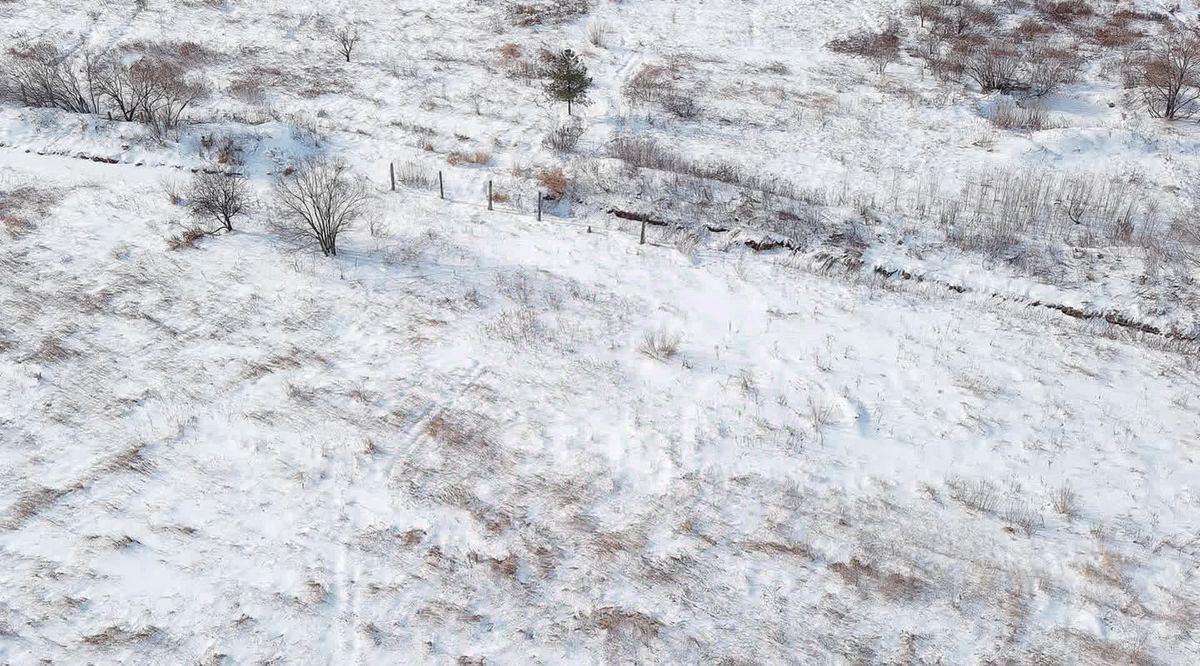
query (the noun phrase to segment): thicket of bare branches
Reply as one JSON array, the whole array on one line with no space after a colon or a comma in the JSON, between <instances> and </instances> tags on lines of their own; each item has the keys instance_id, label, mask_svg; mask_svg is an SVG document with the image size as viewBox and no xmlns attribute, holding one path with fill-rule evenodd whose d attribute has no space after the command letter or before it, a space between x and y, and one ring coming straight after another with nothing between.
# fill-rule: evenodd
<instances>
[{"instance_id":1,"label":"thicket of bare branches","mask_svg":"<svg viewBox=\"0 0 1200 666\"><path fill-rule=\"evenodd\" d=\"M1169 120L1188 117L1195 113L1195 105L1200 96L1200 39L1190 35L1165 34L1141 63L1138 82L1142 88L1144 102L1152 116Z\"/></svg>"},{"instance_id":2,"label":"thicket of bare branches","mask_svg":"<svg viewBox=\"0 0 1200 666\"><path fill-rule=\"evenodd\" d=\"M1028 19L1008 29L1002 29L999 15L993 7L965 0L961 2L945 3L932 0L915 0L909 11L918 18L921 29L913 52L926 60L933 71L943 79L973 83L983 92L995 91L1032 97L1042 97L1075 80L1080 66L1078 54L1056 37L1056 25L1076 21L1080 15L1072 3L1043 3L1037 10L1046 20Z\"/></svg>"},{"instance_id":3,"label":"thicket of bare branches","mask_svg":"<svg viewBox=\"0 0 1200 666\"><path fill-rule=\"evenodd\" d=\"M60 109L76 113L109 113L120 120L145 122L160 138L179 128L185 110L205 93L204 86L189 79L187 71L171 59L157 54L144 54L128 62L115 53L96 56L86 52L74 57L49 44L40 44L13 55L2 85L7 96L26 106Z\"/></svg>"},{"instance_id":4,"label":"thicket of bare branches","mask_svg":"<svg viewBox=\"0 0 1200 666\"><path fill-rule=\"evenodd\" d=\"M73 62L68 55L52 44L39 44L13 56L8 65L6 74L0 78L0 89L6 97L25 106L45 108L56 108L77 113L97 113L101 107L96 83L97 65L94 58L85 53L80 62Z\"/></svg>"},{"instance_id":5,"label":"thicket of bare branches","mask_svg":"<svg viewBox=\"0 0 1200 666\"><path fill-rule=\"evenodd\" d=\"M899 60L902 33L899 22L894 21L881 31L863 30L852 34L846 37L829 43L828 48L835 52L867 59L879 74L883 74L887 66Z\"/></svg>"},{"instance_id":6,"label":"thicket of bare branches","mask_svg":"<svg viewBox=\"0 0 1200 666\"><path fill-rule=\"evenodd\" d=\"M362 182L353 176L345 163L337 159L319 158L307 160L281 173L275 180L276 198L286 217L278 226L281 233L290 239L316 241L325 256L336 256L338 236L366 214L370 198L369 191Z\"/></svg>"},{"instance_id":7,"label":"thicket of bare branches","mask_svg":"<svg viewBox=\"0 0 1200 666\"><path fill-rule=\"evenodd\" d=\"M187 195L189 209L193 215L199 218L216 220L225 231L233 231L233 220L245 211L249 204L250 194L245 177L237 173L228 174L216 172L211 173L203 172L195 176Z\"/></svg>"}]
</instances>

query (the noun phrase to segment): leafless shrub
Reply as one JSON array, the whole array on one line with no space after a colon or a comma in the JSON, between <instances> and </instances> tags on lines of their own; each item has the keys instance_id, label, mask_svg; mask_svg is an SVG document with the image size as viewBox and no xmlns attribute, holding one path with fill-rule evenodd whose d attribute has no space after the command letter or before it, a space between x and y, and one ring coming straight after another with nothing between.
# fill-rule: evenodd
<instances>
[{"instance_id":1,"label":"leafless shrub","mask_svg":"<svg viewBox=\"0 0 1200 666\"><path fill-rule=\"evenodd\" d=\"M280 231L290 238L316 241L325 256L336 256L338 235L366 214L370 196L367 187L351 174L348 166L338 159L317 158L305 161L280 173L275 182L275 194L288 219L280 225Z\"/></svg>"},{"instance_id":2,"label":"leafless shrub","mask_svg":"<svg viewBox=\"0 0 1200 666\"><path fill-rule=\"evenodd\" d=\"M997 104L990 118L995 125L1004 129L1028 131L1038 131L1054 127L1044 107L1039 104L1018 105L1006 100Z\"/></svg>"},{"instance_id":3,"label":"leafless shrub","mask_svg":"<svg viewBox=\"0 0 1200 666\"><path fill-rule=\"evenodd\" d=\"M535 347L544 342L549 336L549 331L531 307L523 306L515 309L506 309L499 314L496 320L488 324L485 328L490 336L518 347Z\"/></svg>"},{"instance_id":4,"label":"leafless shrub","mask_svg":"<svg viewBox=\"0 0 1200 666\"><path fill-rule=\"evenodd\" d=\"M681 338L678 334L659 329L645 333L638 348L639 352L648 357L656 360L665 362L676 356L678 352Z\"/></svg>"},{"instance_id":5,"label":"leafless shrub","mask_svg":"<svg viewBox=\"0 0 1200 666\"><path fill-rule=\"evenodd\" d=\"M187 196L190 211L196 217L202 219L212 219L218 222L225 231L233 231L233 219L244 212L249 203L250 194L245 176L238 173L200 172L194 177Z\"/></svg>"},{"instance_id":6,"label":"leafless shrub","mask_svg":"<svg viewBox=\"0 0 1200 666\"><path fill-rule=\"evenodd\" d=\"M835 52L862 58L868 60L879 74L883 74L887 66L899 60L902 31L899 21L894 21L881 31L863 30L828 44L828 48Z\"/></svg>"},{"instance_id":7,"label":"leafless shrub","mask_svg":"<svg viewBox=\"0 0 1200 666\"><path fill-rule=\"evenodd\" d=\"M557 125L547 136L545 140L545 145L557 151L566 153L574 151L585 130L581 124L575 123Z\"/></svg>"},{"instance_id":8,"label":"leafless shrub","mask_svg":"<svg viewBox=\"0 0 1200 666\"><path fill-rule=\"evenodd\" d=\"M181 205L185 203L185 198L179 180L172 178L163 178L160 182L160 186L164 194L171 205Z\"/></svg>"},{"instance_id":9,"label":"leafless shrub","mask_svg":"<svg viewBox=\"0 0 1200 666\"><path fill-rule=\"evenodd\" d=\"M1017 76L1021 66L1021 57L1016 47L1006 44L988 44L979 48L971 50L962 61L963 73L978 85L983 92L996 91L1007 93L1020 89L1021 85Z\"/></svg>"},{"instance_id":10,"label":"leafless shrub","mask_svg":"<svg viewBox=\"0 0 1200 666\"><path fill-rule=\"evenodd\" d=\"M194 225L186 227L178 233L174 234L167 238L167 245L170 250L176 251L193 248L196 242L208 234L199 227Z\"/></svg>"},{"instance_id":11,"label":"leafless shrub","mask_svg":"<svg viewBox=\"0 0 1200 666\"><path fill-rule=\"evenodd\" d=\"M1152 116L1169 120L1188 117L1195 112L1196 101L1200 98L1200 39L1190 36L1168 33L1162 36L1149 54L1141 63L1138 82L1143 89L1143 99Z\"/></svg>"},{"instance_id":12,"label":"leafless shrub","mask_svg":"<svg viewBox=\"0 0 1200 666\"><path fill-rule=\"evenodd\" d=\"M336 31L334 35L334 39L337 45L338 52L344 57L346 62L351 62L352 54L361 38L360 32L358 28L354 26L343 26Z\"/></svg>"},{"instance_id":13,"label":"leafless shrub","mask_svg":"<svg viewBox=\"0 0 1200 666\"><path fill-rule=\"evenodd\" d=\"M1078 502L1078 496L1069 481L1064 483L1060 486L1050 491L1050 501L1054 511L1069 519L1072 519L1077 516L1079 511Z\"/></svg>"},{"instance_id":14,"label":"leafless shrub","mask_svg":"<svg viewBox=\"0 0 1200 666\"><path fill-rule=\"evenodd\" d=\"M1034 5L1035 9L1044 15L1049 22L1056 23L1072 23L1093 15L1094 11L1086 0L1035 0Z\"/></svg>"},{"instance_id":15,"label":"leafless shrub","mask_svg":"<svg viewBox=\"0 0 1200 666\"><path fill-rule=\"evenodd\" d=\"M530 26L556 24L572 20L587 14L591 10L592 0L518 0L507 3L506 13L510 21L517 25L524 26Z\"/></svg>"},{"instance_id":16,"label":"leafless shrub","mask_svg":"<svg viewBox=\"0 0 1200 666\"><path fill-rule=\"evenodd\" d=\"M396 166L395 171L395 175L397 182L414 189L431 190L437 186L437 179L430 171L423 167L419 163L412 161L407 161Z\"/></svg>"},{"instance_id":17,"label":"leafless shrub","mask_svg":"<svg viewBox=\"0 0 1200 666\"><path fill-rule=\"evenodd\" d=\"M1129 17L1124 15L1112 17L1109 23L1096 28L1091 35L1092 41L1098 46L1109 48L1117 48L1132 45L1141 39L1144 33L1134 28Z\"/></svg>"},{"instance_id":18,"label":"leafless shrub","mask_svg":"<svg viewBox=\"0 0 1200 666\"><path fill-rule=\"evenodd\" d=\"M1006 522L1022 529L1026 534L1031 534L1044 524L1041 515L1031 506L1024 501L1012 500L1007 505L1001 517Z\"/></svg>"},{"instance_id":19,"label":"leafless shrub","mask_svg":"<svg viewBox=\"0 0 1200 666\"><path fill-rule=\"evenodd\" d=\"M985 513L991 513L995 511L999 502L999 495L994 484L988 481L980 479L976 480L970 480L959 477L951 477L945 481L951 498L975 510Z\"/></svg>"},{"instance_id":20,"label":"leafless shrub","mask_svg":"<svg viewBox=\"0 0 1200 666\"><path fill-rule=\"evenodd\" d=\"M671 69L658 65L645 65L622 87L622 94L631 104L638 105L655 104L678 118L689 119L697 117L701 113L701 108L693 93L677 86L671 75Z\"/></svg>"},{"instance_id":21,"label":"leafless shrub","mask_svg":"<svg viewBox=\"0 0 1200 666\"><path fill-rule=\"evenodd\" d=\"M211 134L201 136L200 141L201 149L207 160L219 165L237 165L241 163L241 149L233 137Z\"/></svg>"},{"instance_id":22,"label":"leafless shrub","mask_svg":"<svg viewBox=\"0 0 1200 666\"><path fill-rule=\"evenodd\" d=\"M1022 88L1027 94L1037 97L1048 95L1063 86L1074 82L1079 68L1079 58L1071 51L1064 49L1045 47L1034 45L1024 48L1020 83Z\"/></svg>"},{"instance_id":23,"label":"leafless shrub","mask_svg":"<svg viewBox=\"0 0 1200 666\"><path fill-rule=\"evenodd\" d=\"M682 119L693 119L700 115L701 111L701 107L692 94L684 91L677 90L663 97L661 101L663 108L670 113L675 116Z\"/></svg>"},{"instance_id":24,"label":"leafless shrub","mask_svg":"<svg viewBox=\"0 0 1200 666\"><path fill-rule=\"evenodd\" d=\"M230 83L227 89L229 96L248 104L262 104L266 98L266 92L264 84L260 77L252 76L244 76L236 79Z\"/></svg>"},{"instance_id":25,"label":"leafless shrub","mask_svg":"<svg viewBox=\"0 0 1200 666\"><path fill-rule=\"evenodd\" d=\"M1085 174L1061 173L1039 170L1001 170L981 174L968 180L959 193L937 202L930 214L945 226L950 241L967 250L983 252L992 257L1014 262L1024 256L1023 248L1037 247L1048 251L1058 242L1087 247L1106 236L1119 243L1137 237L1137 231L1155 227L1156 209L1143 190L1126 180Z\"/></svg>"},{"instance_id":26,"label":"leafless shrub","mask_svg":"<svg viewBox=\"0 0 1200 666\"><path fill-rule=\"evenodd\" d=\"M656 65L644 65L625 84L622 89L622 94L633 104L645 104L654 103L661 99L663 95L672 90L673 86L667 76L667 71L664 67Z\"/></svg>"}]
</instances>

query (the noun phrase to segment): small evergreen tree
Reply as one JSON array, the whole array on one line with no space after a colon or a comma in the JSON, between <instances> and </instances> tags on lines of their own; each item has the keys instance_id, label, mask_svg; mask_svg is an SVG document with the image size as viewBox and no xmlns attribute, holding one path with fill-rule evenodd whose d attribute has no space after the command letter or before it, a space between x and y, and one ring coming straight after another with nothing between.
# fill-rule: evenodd
<instances>
[{"instance_id":1,"label":"small evergreen tree","mask_svg":"<svg viewBox=\"0 0 1200 666\"><path fill-rule=\"evenodd\" d=\"M549 99L566 102L568 107L568 114L572 115L572 104L585 105L591 103L586 94L592 83L592 79L588 76L586 67L571 49L565 49L554 57L547 70L548 81L545 85L545 91Z\"/></svg>"}]
</instances>

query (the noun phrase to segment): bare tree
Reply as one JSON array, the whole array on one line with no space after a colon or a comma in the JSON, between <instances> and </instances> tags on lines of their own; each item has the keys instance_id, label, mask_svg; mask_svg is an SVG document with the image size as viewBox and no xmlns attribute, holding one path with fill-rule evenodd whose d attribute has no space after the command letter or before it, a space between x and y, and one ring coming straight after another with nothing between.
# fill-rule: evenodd
<instances>
[{"instance_id":1,"label":"bare tree","mask_svg":"<svg viewBox=\"0 0 1200 666\"><path fill-rule=\"evenodd\" d=\"M228 174L217 172L201 172L195 176L187 195L189 209L193 215L199 218L215 219L225 231L233 231L233 220L247 208L249 201L249 190L245 176L236 173Z\"/></svg>"},{"instance_id":2,"label":"bare tree","mask_svg":"<svg viewBox=\"0 0 1200 666\"><path fill-rule=\"evenodd\" d=\"M148 64L147 78L149 82L150 93L143 102L143 115L141 119L161 138L168 136L181 126L185 110L204 95L206 90L203 85L187 78L186 73L180 66L166 62L154 62Z\"/></svg>"},{"instance_id":3,"label":"bare tree","mask_svg":"<svg viewBox=\"0 0 1200 666\"><path fill-rule=\"evenodd\" d=\"M140 61L128 65L113 58L107 58L97 66L96 86L99 94L108 100L109 105L119 118L126 121L132 121L137 118L150 94L150 84L148 80L148 63Z\"/></svg>"},{"instance_id":4,"label":"bare tree","mask_svg":"<svg viewBox=\"0 0 1200 666\"><path fill-rule=\"evenodd\" d=\"M369 192L362 182L354 178L345 163L339 160L320 158L305 161L279 175L275 183L276 197L289 219L280 227L284 234L292 238L316 241L325 256L337 256L337 236L365 214L370 197Z\"/></svg>"},{"instance_id":5,"label":"bare tree","mask_svg":"<svg viewBox=\"0 0 1200 666\"><path fill-rule=\"evenodd\" d=\"M352 53L360 39L360 33L357 27L346 26L339 29L335 34L339 52L345 57L346 62L350 62Z\"/></svg>"},{"instance_id":6,"label":"bare tree","mask_svg":"<svg viewBox=\"0 0 1200 666\"><path fill-rule=\"evenodd\" d=\"M1143 87L1143 98L1152 116L1169 120L1190 116L1195 111L1194 104L1200 97L1200 38L1169 33L1163 37L1161 42L1143 62L1140 72L1141 83Z\"/></svg>"}]
</instances>

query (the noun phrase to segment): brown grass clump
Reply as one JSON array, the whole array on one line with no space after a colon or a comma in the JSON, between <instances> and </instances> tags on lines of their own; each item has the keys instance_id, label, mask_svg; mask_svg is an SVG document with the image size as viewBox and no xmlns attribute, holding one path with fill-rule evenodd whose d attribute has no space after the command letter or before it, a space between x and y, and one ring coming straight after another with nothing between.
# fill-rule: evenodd
<instances>
[{"instance_id":1,"label":"brown grass clump","mask_svg":"<svg viewBox=\"0 0 1200 666\"><path fill-rule=\"evenodd\" d=\"M539 175L538 179L541 185L545 188L548 195L554 199L560 199L565 195L569 181L560 167L551 167L542 170Z\"/></svg>"},{"instance_id":2,"label":"brown grass clump","mask_svg":"<svg viewBox=\"0 0 1200 666\"><path fill-rule=\"evenodd\" d=\"M515 60L521 57L522 50L519 44L510 42L500 46L498 50L501 60L506 62Z\"/></svg>"},{"instance_id":3,"label":"brown grass clump","mask_svg":"<svg viewBox=\"0 0 1200 666\"><path fill-rule=\"evenodd\" d=\"M458 166L467 164L480 165L487 165L491 160L491 154L482 150L477 150L472 152L453 151L447 155L447 162L453 166Z\"/></svg>"}]
</instances>

